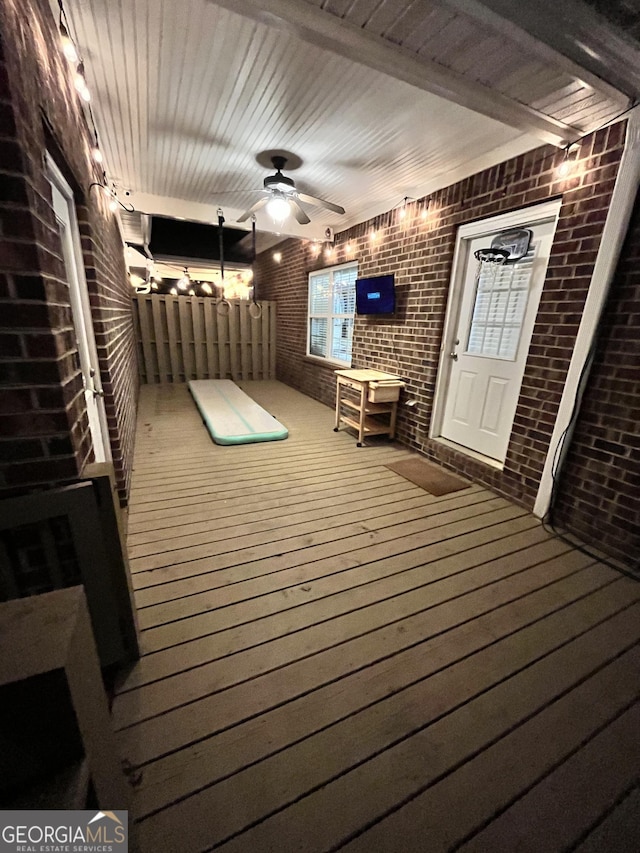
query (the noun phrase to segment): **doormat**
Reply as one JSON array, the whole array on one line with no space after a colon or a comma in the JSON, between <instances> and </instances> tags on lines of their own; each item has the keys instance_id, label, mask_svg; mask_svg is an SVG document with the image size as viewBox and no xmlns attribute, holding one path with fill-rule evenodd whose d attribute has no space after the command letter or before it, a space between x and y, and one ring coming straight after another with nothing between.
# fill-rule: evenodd
<instances>
[{"instance_id":1,"label":"doormat","mask_svg":"<svg viewBox=\"0 0 640 853\"><path fill-rule=\"evenodd\" d=\"M440 496L470 487L470 482L447 471L439 466L415 456L410 458L386 465L386 467L435 496Z\"/></svg>"}]
</instances>

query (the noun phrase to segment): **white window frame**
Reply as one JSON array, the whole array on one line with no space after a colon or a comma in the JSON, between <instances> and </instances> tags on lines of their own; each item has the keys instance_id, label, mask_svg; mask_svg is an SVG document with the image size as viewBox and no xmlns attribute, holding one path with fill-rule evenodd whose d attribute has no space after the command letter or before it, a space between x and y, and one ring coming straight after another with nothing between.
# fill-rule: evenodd
<instances>
[{"instance_id":1,"label":"white window frame","mask_svg":"<svg viewBox=\"0 0 640 853\"><path fill-rule=\"evenodd\" d=\"M354 269L357 278L357 262L349 262L342 264L309 272L308 279L307 328L307 336L306 353L307 357L323 362L349 368L352 362L351 356L348 360L342 360L328 356L320 356L310 352L311 338L311 319L327 319L327 352L332 353L333 321L337 319L348 319L355 320L355 278L354 282L354 310L350 313L333 313L333 289L334 273L346 269ZM329 275L329 289L328 302L329 310L325 313L311 312L311 287L312 277L321 275Z\"/></svg>"}]
</instances>

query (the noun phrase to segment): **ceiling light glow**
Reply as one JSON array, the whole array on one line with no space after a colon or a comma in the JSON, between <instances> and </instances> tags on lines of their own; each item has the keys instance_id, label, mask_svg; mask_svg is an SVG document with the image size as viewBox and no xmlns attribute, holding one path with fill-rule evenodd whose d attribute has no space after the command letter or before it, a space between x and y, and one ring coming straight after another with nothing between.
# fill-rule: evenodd
<instances>
[{"instance_id":1,"label":"ceiling light glow","mask_svg":"<svg viewBox=\"0 0 640 853\"><path fill-rule=\"evenodd\" d=\"M275 196L267 202L266 209L267 212L274 222L279 223L284 223L290 212L290 206L286 199L279 196Z\"/></svg>"}]
</instances>

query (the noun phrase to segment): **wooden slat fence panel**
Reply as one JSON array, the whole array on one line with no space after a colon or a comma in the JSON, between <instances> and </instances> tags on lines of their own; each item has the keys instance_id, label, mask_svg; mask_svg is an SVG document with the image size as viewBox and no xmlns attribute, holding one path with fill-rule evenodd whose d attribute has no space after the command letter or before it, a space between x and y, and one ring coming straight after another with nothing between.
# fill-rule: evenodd
<instances>
[{"instance_id":1,"label":"wooden slat fence panel","mask_svg":"<svg viewBox=\"0 0 640 853\"><path fill-rule=\"evenodd\" d=\"M204 317L205 348L207 361L207 370L209 376L219 376L219 371L220 359L216 344L215 326L215 306L212 299L203 299Z\"/></svg>"},{"instance_id":2,"label":"wooden slat fence panel","mask_svg":"<svg viewBox=\"0 0 640 853\"><path fill-rule=\"evenodd\" d=\"M197 299L191 299L191 305L193 329L193 334L195 365L196 376L203 375L207 370L205 346L206 344L202 320L203 314L203 300Z\"/></svg>"},{"instance_id":3,"label":"wooden slat fence panel","mask_svg":"<svg viewBox=\"0 0 640 853\"><path fill-rule=\"evenodd\" d=\"M271 302L267 305L262 305L262 315L259 321L262 325L260 336L260 349L262 357L262 372L263 376L271 376L271 367L269 363L269 342L270 324Z\"/></svg>"},{"instance_id":4,"label":"wooden slat fence panel","mask_svg":"<svg viewBox=\"0 0 640 853\"><path fill-rule=\"evenodd\" d=\"M239 316L240 324L240 338L241 360L241 369L242 379L249 379L249 348L251 344L249 326L250 320L248 312L241 311Z\"/></svg>"},{"instance_id":5,"label":"wooden slat fence panel","mask_svg":"<svg viewBox=\"0 0 640 853\"><path fill-rule=\"evenodd\" d=\"M270 320L269 325L269 334L268 338L269 344L269 373L274 379L276 375L276 310L275 303L269 303Z\"/></svg>"},{"instance_id":6,"label":"wooden slat fence panel","mask_svg":"<svg viewBox=\"0 0 640 853\"><path fill-rule=\"evenodd\" d=\"M159 376L159 380L161 383L169 380L170 371L167 357L168 347L166 341L168 336L166 333L166 313L161 309L165 307L158 302L154 301L152 305L153 332L156 345L156 353Z\"/></svg>"},{"instance_id":7,"label":"wooden slat fence panel","mask_svg":"<svg viewBox=\"0 0 640 853\"><path fill-rule=\"evenodd\" d=\"M166 383L180 383L193 379L275 379L276 308L274 302L261 301L259 310L249 302L234 300L218 305L214 299L202 297L137 294L133 299L137 346L139 355L141 381L146 384Z\"/></svg>"},{"instance_id":8,"label":"wooden slat fence panel","mask_svg":"<svg viewBox=\"0 0 640 853\"><path fill-rule=\"evenodd\" d=\"M181 350L184 367L184 380L177 378L173 378L173 382L188 381L196 378L193 357L193 350L192 343L193 335L192 331L190 307L191 297L182 298L176 297L179 313L180 337Z\"/></svg>"},{"instance_id":9,"label":"wooden slat fence panel","mask_svg":"<svg viewBox=\"0 0 640 853\"><path fill-rule=\"evenodd\" d=\"M220 361L219 372L219 377L214 378L231 378L230 366L229 338L228 329L228 316L223 315L216 308L215 317L219 357Z\"/></svg>"},{"instance_id":10,"label":"wooden slat fence panel","mask_svg":"<svg viewBox=\"0 0 640 853\"><path fill-rule=\"evenodd\" d=\"M177 300L165 301L165 309L167 322L168 337L172 377L176 377L184 374L182 355L182 350L180 346L180 336L179 323L177 314L178 308Z\"/></svg>"},{"instance_id":11,"label":"wooden slat fence panel","mask_svg":"<svg viewBox=\"0 0 640 853\"><path fill-rule=\"evenodd\" d=\"M231 378L238 381L241 377L240 341L241 337L239 317L239 312L234 310L232 305L227 316L228 321L229 341L229 348L231 368Z\"/></svg>"}]
</instances>

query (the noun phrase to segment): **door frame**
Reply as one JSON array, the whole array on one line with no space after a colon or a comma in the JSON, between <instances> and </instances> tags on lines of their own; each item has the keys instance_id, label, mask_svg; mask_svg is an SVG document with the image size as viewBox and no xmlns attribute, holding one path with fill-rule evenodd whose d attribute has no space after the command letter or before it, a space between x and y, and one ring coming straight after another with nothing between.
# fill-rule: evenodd
<instances>
[{"instance_id":1,"label":"door frame","mask_svg":"<svg viewBox=\"0 0 640 853\"><path fill-rule=\"evenodd\" d=\"M533 225L545 220L553 220L556 227L563 199L557 198L549 201L467 223L458 228L451 275L449 285L449 292L440 349L432 414L429 430L429 438L444 443L449 441L442 436L442 429L451 369L451 360L448 355L453 349L459 319L470 241L484 235L494 235L496 231ZM476 451L460 447L460 452L473 458L483 460L493 467L504 468L503 464L484 456Z\"/></svg>"},{"instance_id":2,"label":"door frame","mask_svg":"<svg viewBox=\"0 0 640 853\"><path fill-rule=\"evenodd\" d=\"M109 432L99 367L99 361L87 282L73 191L63 174L51 156L47 151L45 157L47 178L52 186L57 189L66 202L69 221L69 231L72 253L73 269L68 282L73 321L85 391L93 390L95 394L97 418L88 414L94 454L97 461L111 462L112 456ZM92 390L87 387L86 366L82 364L83 359L95 370ZM81 330L77 328L78 319L82 326Z\"/></svg>"}]
</instances>

